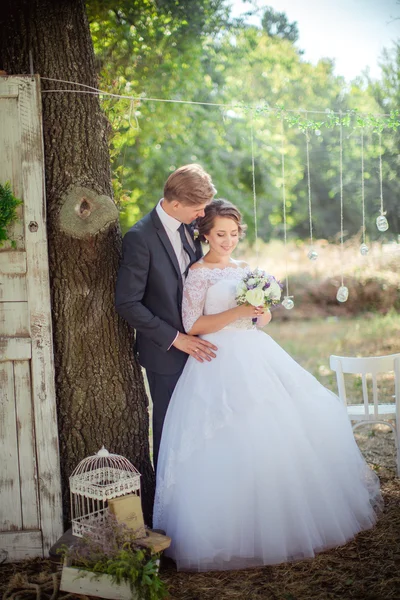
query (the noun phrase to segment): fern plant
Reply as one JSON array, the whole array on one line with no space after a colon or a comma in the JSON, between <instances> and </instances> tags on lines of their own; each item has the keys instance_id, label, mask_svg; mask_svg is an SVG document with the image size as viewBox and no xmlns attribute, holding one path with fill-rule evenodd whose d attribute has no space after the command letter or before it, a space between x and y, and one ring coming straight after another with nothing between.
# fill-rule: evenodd
<instances>
[{"instance_id":1,"label":"fern plant","mask_svg":"<svg viewBox=\"0 0 400 600\"><path fill-rule=\"evenodd\" d=\"M10 241L13 248L16 248L16 242L9 235L8 229L11 223L13 223L17 218L16 207L22 203L22 201L14 196L11 189L10 183L6 182L4 185L0 184L0 247L7 241Z\"/></svg>"},{"instance_id":2,"label":"fern plant","mask_svg":"<svg viewBox=\"0 0 400 600\"><path fill-rule=\"evenodd\" d=\"M130 586L132 593L136 592L138 596L144 600L162 600L168 596L166 587L158 575L158 567L160 554L151 552L148 548L141 548L132 531L123 524L118 523L113 515L108 515L103 521L93 527L91 532L85 535L70 547L64 545L59 551L65 559L70 560L73 566L85 571L100 575L102 574L109 575L115 584L126 582Z\"/></svg>"}]
</instances>

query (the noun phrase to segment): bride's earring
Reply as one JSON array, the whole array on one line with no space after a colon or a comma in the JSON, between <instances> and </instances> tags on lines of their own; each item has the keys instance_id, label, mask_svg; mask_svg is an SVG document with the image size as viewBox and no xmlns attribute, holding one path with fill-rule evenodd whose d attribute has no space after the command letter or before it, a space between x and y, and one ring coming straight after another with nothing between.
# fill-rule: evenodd
<instances>
[{"instance_id":1,"label":"bride's earring","mask_svg":"<svg viewBox=\"0 0 400 600\"><path fill-rule=\"evenodd\" d=\"M207 240L205 237L205 242L203 243L208 244L209 244L208 238Z\"/></svg>"}]
</instances>

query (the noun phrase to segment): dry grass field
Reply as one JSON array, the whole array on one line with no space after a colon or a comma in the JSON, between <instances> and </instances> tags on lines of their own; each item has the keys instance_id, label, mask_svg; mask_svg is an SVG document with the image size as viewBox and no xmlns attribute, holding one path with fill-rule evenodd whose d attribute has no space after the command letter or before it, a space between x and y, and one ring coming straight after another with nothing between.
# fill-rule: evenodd
<instances>
[{"instance_id":1,"label":"dry grass field","mask_svg":"<svg viewBox=\"0 0 400 600\"><path fill-rule=\"evenodd\" d=\"M385 313L392 310L400 311L400 244L394 243L387 244L371 243L368 255L363 257L359 251L360 242L359 238L352 238L344 244L343 253L339 244L331 244L324 240L315 241L314 246L318 253L318 260L310 261L307 256L309 246L303 242L289 242L286 249L281 241L273 241L268 244L258 243L258 252L244 246L238 249L237 257L246 259L252 267L259 266L278 277L284 284L287 268L290 295L294 296L295 308L289 312L282 308L276 311L276 319L299 320L318 317L354 315L362 313ZM349 300L342 305L336 299L336 293L341 283L342 271L345 285L349 288Z\"/></svg>"}]
</instances>

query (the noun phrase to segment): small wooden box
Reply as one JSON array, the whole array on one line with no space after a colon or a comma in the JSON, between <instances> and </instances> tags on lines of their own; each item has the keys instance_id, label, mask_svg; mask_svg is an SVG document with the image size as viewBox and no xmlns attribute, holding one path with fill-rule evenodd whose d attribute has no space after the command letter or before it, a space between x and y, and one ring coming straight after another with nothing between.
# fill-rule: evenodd
<instances>
[{"instance_id":1,"label":"small wooden box","mask_svg":"<svg viewBox=\"0 0 400 600\"><path fill-rule=\"evenodd\" d=\"M142 507L141 502L141 498L135 494L126 495L111 499L108 502L108 509L111 514L113 514L119 523L124 523L128 528L133 530L138 538L145 537L146 533L144 524Z\"/></svg>"}]
</instances>

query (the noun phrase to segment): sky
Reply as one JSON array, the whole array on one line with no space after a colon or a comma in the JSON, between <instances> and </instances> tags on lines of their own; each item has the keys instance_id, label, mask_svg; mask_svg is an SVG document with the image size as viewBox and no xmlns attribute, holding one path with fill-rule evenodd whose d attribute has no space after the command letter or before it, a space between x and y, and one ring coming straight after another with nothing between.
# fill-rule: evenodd
<instances>
[{"instance_id":1,"label":"sky","mask_svg":"<svg viewBox=\"0 0 400 600\"><path fill-rule=\"evenodd\" d=\"M332 58L335 62L335 73L349 80L359 75L368 67L371 78L380 78L380 69L378 64L383 48L392 48L394 40L400 39L400 0L255 0L254 4L261 8L271 6L274 10L286 13L290 22L297 21L299 32L297 46L304 51L304 59L315 64L322 58ZM238 16L249 9L251 5L243 0L229 0L232 7L232 16ZM249 22L260 23L256 18Z\"/></svg>"}]
</instances>

